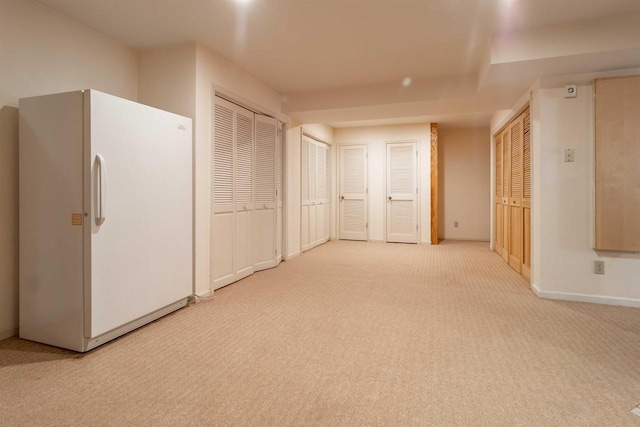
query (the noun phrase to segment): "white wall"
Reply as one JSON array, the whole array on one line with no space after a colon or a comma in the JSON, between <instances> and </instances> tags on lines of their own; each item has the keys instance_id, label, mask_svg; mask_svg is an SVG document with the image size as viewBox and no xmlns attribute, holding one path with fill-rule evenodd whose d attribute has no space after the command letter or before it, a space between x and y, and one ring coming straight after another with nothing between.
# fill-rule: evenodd
<instances>
[{"instance_id":1,"label":"white wall","mask_svg":"<svg viewBox=\"0 0 640 427\"><path fill-rule=\"evenodd\" d=\"M336 146L343 145L367 144L369 148L369 240L374 241L385 241L386 189L384 178L386 171L386 142L419 141L418 147L419 153L419 186L420 196L419 211L420 243L430 243L430 124L426 124L413 124L344 128L336 128L334 132L334 141Z\"/></svg>"},{"instance_id":2,"label":"white wall","mask_svg":"<svg viewBox=\"0 0 640 427\"><path fill-rule=\"evenodd\" d=\"M598 252L593 249L594 243L594 103L592 82L579 85L577 98L564 98L564 87L544 86L538 81L531 90L532 156L533 186L532 205L532 288L541 296L547 298L566 299L635 306L640 307L640 255L628 253ZM606 265L606 275L594 275L592 263L596 260L604 260ZM573 148L575 152L575 163L563 163L562 153L565 148ZM503 121L496 116L492 123L492 135L498 130Z\"/></svg>"},{"instance_id":3,"label":"white wall","mask_svg":"<svg viewBox=\"0 0 640 427\"><path fill-rule=\"evenodd\" d=\"M541 276L536 284L542 292L559 292L635 299L640 307L640 256L605 253L598 254L593 250L595 217L594 206L594 106L592 85L580 85L578 89L578 98L564 99L564 88L542 89L533 96L539 103L539 134L533 136L533 143L539 147L540 197L539 203L533 218L539 228L541 250L539 262ZM593 275L593 262L600 259L606 262L606 275ZM564 148L575 148L575 163L563 163L562 153Z\"/></svg>"},{"instance_id":4,"label":"white wall","mask_svg":"<svg viewBox=\"0 0 640 427\"><path fill-rule=\"evenodd\" d=\"M0 107L7 105L17 107L19 98L24 97L91 88L133 100L137 100L138 60L136 51L116 41L34 3L25 1L11 2L0 2ZM0 133L0 166L2 185L0 196L0 257L0 339L15 334L18 326L17 299L18 286L16 269L18 253L16 232L18 228L17 217L17 132L17 117L15 110L3 109Z\"/></svg>"},{"instance_id":5,"label":"white wall","mask_svg":"<svg viewBox=\"0 0 640 427\"><path fill-rule=\"evenodd\" d=\"M439 238L446 239L489 241L490 237L490 187L491 175L487 165L490 161L491 145L488 141L490 133L490 128L450 129L439 127L438 143L439 191L438 197L439 206ZM459 223L459 227L454 227L455 220Z\"/></svg>"}]
</instances>

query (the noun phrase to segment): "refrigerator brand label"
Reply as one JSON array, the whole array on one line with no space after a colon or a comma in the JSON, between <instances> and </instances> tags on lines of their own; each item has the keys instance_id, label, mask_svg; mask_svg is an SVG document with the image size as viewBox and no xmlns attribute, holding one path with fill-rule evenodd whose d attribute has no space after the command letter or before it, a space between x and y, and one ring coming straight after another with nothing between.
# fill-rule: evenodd
<instances>
[{"instance_id":1,"label":"refrigerator brand label","mask_svg":"<svg viewBox=\"0 0 640 427\"><path fill-rule=\"evenodd\" d=\"M83 223L83 215L80 213L72 213L71 216L71 225L76 226L81 226Z\"/></svg>"}]
</instances>

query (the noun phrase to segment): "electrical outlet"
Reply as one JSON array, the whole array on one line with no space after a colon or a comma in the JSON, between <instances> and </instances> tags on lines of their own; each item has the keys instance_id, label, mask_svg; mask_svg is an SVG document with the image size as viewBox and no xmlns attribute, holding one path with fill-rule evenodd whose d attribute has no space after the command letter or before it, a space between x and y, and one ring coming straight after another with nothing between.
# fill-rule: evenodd
<instances>
[{"instance_id":1,"label":"electrical outlet","mask_svg":"<svg viewBox=\"0 0 640 427\"><path fill-rule=\"evenodd\" d=\"M575 160L575 154L574 149L568 148L567 147L564 151L564 162L574 162Z\"/></svg>"},{"instance_id":2,"label":"electrical outlet","mask_svg":"<svg viewBox=\"0 0 640 427\"><path fill-rule=\"evenodd\" d=\"M456 221L454 223L454 228L458 228L459 227L459 223L460 222Z\"/></svg>"},{"instance_id":3,"label":"electrical outlet","mask_svg":"<svg viewBox=\"0 0 640 427\"><path fill-rule=\"evenodd\" d=\"M594 261L594 274L605 274L605 265L604 261Z\"/></svg>"}]
</instances>

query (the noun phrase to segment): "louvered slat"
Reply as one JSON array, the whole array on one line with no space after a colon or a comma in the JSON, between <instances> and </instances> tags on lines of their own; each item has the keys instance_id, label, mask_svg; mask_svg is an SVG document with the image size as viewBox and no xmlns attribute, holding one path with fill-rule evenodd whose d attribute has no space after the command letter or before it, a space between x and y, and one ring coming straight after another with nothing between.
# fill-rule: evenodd
<instances>
[{"instance_id":1,"label":"louvered slat","mask_svg":"<svg viewBox=\"0 0 640 427\"><path fill-rule=\"evenodd\" d=\"M325 177L326 169L325 171L326 153L326 149L321 145L316 146L317 152L317 190L316 197L318 201L323 202L325 198L325 183L326 185Z\"/></svg>"},{"instance_id":2,"label":"louvered slat","mask_svg":"<svg viewBox=\"0 0 640 427\"><path fill-rule=\"evenodd\" d=\"M283 199L282 194L283 185L282 178L283 180L282 167L282 133L280 132L277 138L276 153L276 184L277 202L281 203Z\"/></svg>"},{"instance_id":3,"label":"louvered slat","mask_svg":"<svg viewBox=\"0 0 640 427\"><path fill-rule=\"evenodd\" d=\"M255 173L255 189L254 198L256 203L273 203L275 199L275 184L276 154L275 150L276 126L272 123L268 123L258 120L256 122L256 150Z\"/></svg>"},{"instance_id":4,"label":"louvered slat","mask_svg":"<svg viewBox=\"0 0 640 427\"><path fill-rule=\"evenodd\" d=\"M502 153L503 167L502 171L503 179L502 177L503 189L503 197L508 197L509 193L509 181L511 161L510 156L510 149L509 151L510 143L509 134L508 129L502 136Z\"/></svg>"},{"instance_id":5,"label":"louvered slat","mask_svg":"<svg viewBox=\"0 0 640 427\"><path fill-rule=\"evenodd\" d=\"M253 118L238 112L236 125L237 133L237 143L236 166L236 203L244 204L248 204L252 203L252 195L253 173L252 169L253 151Z\"/></svg>"},{"instance_id":6,"label":"louvered slat","mask_svg":"<svg viewBox=\"0 0 640 427\"><path fill-rule=\"evenodd\" d=\"M390 185L391 194L412 194L414 191L413 175L414 149L410 146L401 146L399 147L393 147L390 151L391 156L390 163L393 173Z\"/></svg>"},{"instance_id":7,"label":"louvered slat","mask_svg":"<svg viewBox=\"0 0 640 427\"><path fill-rule=\"evenodd\" d=\"M316 197L316 191L317 161L317 154L316 145L312 142L309 147L309 200L315 203Z\"/></svg>"},{"instance_id":8,"label":"louvered slat","mask_svg":"<svg viewBox=\"0 0 640 427\"><path fill-rule=\"evenodd\" d=\"M343 222L342 227L343 231L356 233L361 232L365 229L365 223L364 200L344 200L342 204L343 214Z\"/></svg>"},{"instance_id":9,"label":"louvered slat","mask_svg":"<svg viewBox=\"0 0 640 427\"><path fill-rule=\"evenodd\" d=\"M343 150L343 167L344 171L343 184L343 190L344 194L363 194L365 191L363 176L364 178L364 166L363 159L365 154L363 148L351 148Z\"/></svg>"},{"instance_id":10,"label":"louvered slat","mask_svg":"<svg viewBox=\"0 0 640 427\"><path fill-rule=\"evenodd\" d=\"M522 132L522 122L517 120L511 128L511 171L510 194L511 197L521 197L522 187L522 166L521 161L523 137Z\"/></svg>"},{"instance_id":11,"label":"louvered slat","mask_svg":"<svg viewBox=\"0 0 640 427\"><path fill-rule=\"evenodd\" d=\"M414 222L413 217L413 201L395 201L389 206L391 213L391 219L390 223L391 227L391 233L398 234L410 234L414 232L413 225Z\"/></svg>"},{"instance_id":12,"label":"louvered slat","mask_svg":"<svg viewBox=\"0 0 640 427\"><path fill-rule=\"evenodd\" d=\"M302 148L302 181L301 185L302 195L302 199L305 203L309 201L309 149L310 145L309 140L303 139Z\"/></svg>"},{"instance_id":13,"label":"louvered slat","mask_svg":"<svg viewBox=\"0 0 640 427\"><path fill-rule=\"evenodd\" d=\"M503 186L502 179L502 139L500 135L496 139L496 147L495 156L496 160L495 162L496 176L495 174L496 180L496 197L502 197Z\"/></svg>"},{"instance_id":14,"label":"louvered slat","mask_svg":"<svg viewBox=\"0 0 640 427\"><path fill-rule=\"evenodd\" d=\"M214 205L233 204L233 111L220 105L215 105L214 121L215 125L214 140Z\"/></svg>"},{"instance_id":15,"label":"louvered slat","mask_svg":"<svg viewBox=\"0 0 640 427\"><path fill-rule=\"evenodd\" d=\"M331 161L330 152L330 147L326 147L326 170L325 174L326 178L325 199L326 201L330 200L331 196L331 167L330 169Z\"/></svg>"},{"instance_id":16,"label":"louvered slat","mask_svg":"<svg viewBox=\"0 0 640 427\"><path fill-rule=\"evenodd\" d=\"M527 199L531 197L531 132L525 132L523 140L523 197ZM525 117L525 122L528 121L528 116Z\"/></svg>"}]
</instances>

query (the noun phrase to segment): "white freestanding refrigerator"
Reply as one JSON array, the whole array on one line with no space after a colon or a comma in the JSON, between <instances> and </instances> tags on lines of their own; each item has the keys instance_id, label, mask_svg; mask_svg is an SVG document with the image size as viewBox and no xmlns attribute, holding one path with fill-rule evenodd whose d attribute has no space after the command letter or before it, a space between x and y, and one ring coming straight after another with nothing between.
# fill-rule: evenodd
<instances>
[{"instance_id":1,"label":"white freestanding refrigerator","mask_svg":"<svg viewBox=\"0 0 640 427\"><path fill-rule=\"evenodd\" d=\"M92 90L20 99L19 195L20 201L20 287L19 334L22 338L82 352L89 350L184 306L192 292L192 148L191 119Z\"/></svg>"}]
</instances>

